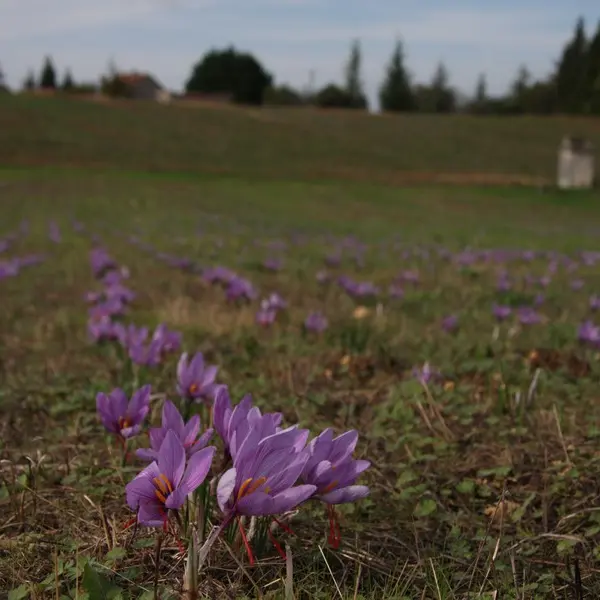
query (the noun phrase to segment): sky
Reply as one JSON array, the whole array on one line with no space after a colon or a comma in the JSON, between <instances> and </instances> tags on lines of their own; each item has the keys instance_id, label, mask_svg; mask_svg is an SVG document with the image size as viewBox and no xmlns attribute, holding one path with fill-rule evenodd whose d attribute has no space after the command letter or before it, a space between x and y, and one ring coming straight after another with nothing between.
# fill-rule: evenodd
<instances>
[{"instance_id":1,"label":"sky","mask_svg":"<svg viewBox=\"0 0 600 600\"><path fill-rule=\"evenodd\" d=\"M373 103L397 38L404 41L407 64L416 82L429 81L439 60L445 61L453 85L466 94L472 93L479 73L486 73L490 94L505 93L521 64L526 64L533 75L540 78L550 71L565 41L571 37L577 17L583 16L591 33L600 19L599 0L505 0L499 3L480 0L263 0L0 0L0 60L8 85L18 88L30 68L38 75L44 55L51 55L60 74L68 67L77 80L98 81L112 59L120 71L148 71L172 91L182 89L194 63L209 49L233 45L238 49L253 52L277 81L305 89L312 77L316 87L332 81L342 82L344 66L352 40L359 39L363 53L363 79L367 94Z\"/></svg>"}]
</instances>

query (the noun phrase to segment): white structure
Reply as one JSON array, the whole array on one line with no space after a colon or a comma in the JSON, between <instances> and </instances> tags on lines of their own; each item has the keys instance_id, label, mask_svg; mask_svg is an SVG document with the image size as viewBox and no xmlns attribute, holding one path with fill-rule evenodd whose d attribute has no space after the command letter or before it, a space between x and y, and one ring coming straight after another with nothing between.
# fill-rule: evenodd
<instances>
[{"instance_id":1,"label":"white structure","mask_svg":"<svg viewBox=\"0 0 600 600\"><path fill-rule=\"evenodd\" d=\"M558 157L557 184L560 189L588 189L593 187L595 180L595 161L593 145L585 139L565 136L559 147Z\"/></svg>"}]
</instances>

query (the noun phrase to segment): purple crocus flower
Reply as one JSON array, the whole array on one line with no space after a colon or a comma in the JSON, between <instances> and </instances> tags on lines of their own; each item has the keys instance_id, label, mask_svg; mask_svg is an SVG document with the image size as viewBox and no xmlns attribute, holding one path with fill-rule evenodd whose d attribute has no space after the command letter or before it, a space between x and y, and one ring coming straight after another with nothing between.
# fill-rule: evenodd
<instances>
[{"instance_id":1,"label":"purple crocus flower","mask_svg":"<svg viewBox=\"0 0 600 600\"><path fill-rule=\"evenodd\" d=\"M246 394L234 408L232 404L227 386L222 385L216 390L214 403L213 420L215 429L223 441L228 453L234 460L251 427L259 431L261 439L278 432L282 418L282 413L267 413L263 415L258 407L252 407L252 398L250 394Z\"/></svg>"},{"instance_id":2,"label":"purple crocus flower","mask_svg":"<svg viewBox=\"0 0 600 600\"><path fill-rule=\"evenodd\" d=\"M588 320L581 324L578 330L578 341L586 343L596 346L600 345L600 329L595 324Z\"/></svg>"},{"instance_id":3,"label":"purple crocus flower","mask_svg":"<svg viewBox=\"0 0 600 600\"><path fill-rule=\"evenodd\" d=\"M175 352L180 349L182 341L182 336L180 332L169 330L165 324L159 324L153 333L152 340L156 342L160 345L161 353L166 353Z\"/></svg>"},{"instance_id":4,"label":"purple crocus flower","mask_svg":"<svg viewBox=\"0 0 600 600\"><path fill-rule=\"evenodd\" d=\"M572 290L577 291L582 289L584 285L584 281L581 279L575 279L570 282L570 286Z\"/></svg>"},{"instance_id":5,"label":"purple crocus flower","mask_svg":"<svg viewBox=\"0 0 600 600\"><path fill-rule=\"evenodd\" d=\"M50 240L55 243L60 243L62 238L61 237L60 229L55 221L51 221L48 228L48 235Z\"/></svg>"},{"instance_id":6,"label":"purple crocus flower","mask_svg":"<svg viewBox=\"0 0 600 600\"><path fill-rule=\"evenodd\" d=\"M277 313L274 309L261 307L256 314L256 322L263 327L267 327L273 324L276 318Z\"/></svg>"},{"instance_id":7,"label":"purple crocus flower","mask_svg":"<svg viewBox=\"0 0 600 600\"><path fill-rule=\"evenodd\" d=\"M188 495L196 490L204 481L209 471L214 456L215 448L211 446L202 449L192 455L186 465L186 451L180 439L173 430L168 430L158 452L157 459L140 472L126 487L126 496L129 507L137 512L137 519L140 524L152 527L167 527L168 510L177 510L183 506Z\"/></svg>"},{"instance_id":8,"label":"purple crocus flower","mask_svg":"<svg viewBox=\"0 0 600 600\"><path fill-rule=\"evenodd\" d=\"M257 297L257 292L251 282L241 277L235 276L229 283L226 292L227 299L231 301L240 300L250 301Z\"/></svg>"},{"instance_id":9,"label":"purple crocus flower","mask_svg":"<svg viewBox=\"0 0 600 600\"><path fill-rule=\"evenodd\" d=\"M414 367L412 372L414 377L424 384L427 384L441 379L441 375L440 372L430 366L429 362L425 362L422 367Z\"/></svg>"},{"instance_id":10,"label":"purple crocus flower","mask_svg":"<svg viewBox=\"0 0 600 600\"><path fill-rule=\"evenodd\" d=\"M388 293L390 297L394 298L399 299L403 298L404 294L404 291L402 287L396 284L391 284L388 289Z\"/></svg>"},{"instance_id":11,"label":"purple crocus flower","mask_svg":"<svg viewBox=\"0 0 600 600\"><path fill-rule=\"evenodd\" d=\"M316 332L319 333L327 329L328 325L328 320L322 313L318 312L311 312L306 318L304 322L304 328L308 331Z\"/></svg>"},{"instance_id":12,"label":"purple crocus flower","mask_svg":"<svg viewBox=\"0 0 600 600\"><path fill-rule=\"evenodd\" d=\"M143 422L149 411L151 385L145 385L134 393L129 401L123 389L116 388L110 394L98 393L96 399L97 411L103 424L108 431L117 435L124 439L130 438L138 434L141 430Z\"/></svg>"},{"instance_id":13,"label":"purple crocus flower","mask_svg":"<svg viewBox=\"0 0 600 600\"><path fill-rule=\"evenodd\" d=\"M531 307L524 306L519 308L517 312L518 316L519 322L524 325L532 325L540 323L543 317L538 313Z\"/></svg>"},{"instance_id":14,"label":"purple crocus flower","mask_svg":"<svg viewBox=\"0 0 600 600\"><path fill-rule=\"evenodd\" d=\"M136 365L154 367L160 364L162 357L162 349L163 351L162 341L153 339L148 342L140 341L130 342L127 347L129 357Z\"/></svg>"},{"instance_id":15,"label":"purple crocus flower","mask_svg":"<svg viewBox=\"0 0 600 600\"><path fill-rule=\"evenodd\" d=\"M263 261L263 266L266 270L275 272L281 270L283 263L282 259L274 257L269 257Z\"/></svg>"},{"instance_id":16,"label":"purple crocus flower","mask_svg":"<svg viewBox=\"0 0 600 600\"><path fill-rule=\"evenodd\" d=\"M316 486L308 484L295 485L303 470L309 455L303 451L309 430L300 430L293 426L262 438L259 428L251 428L241 445L231 468L222 475L217 486L217 500L222 511L229 517L235 515L250 515L263 516L281 514L291 510L311 497L316 490Z\"/></svg>"},{"instance_id":17,"label":"purple crocus flower","mask_svg":"<svg viewBox=\"0 0 600 600\"><path fill-rule=\"evenodd\" d=\"M596 311L600 309L600 296L594 295L590 297L589 304L591 310Z\"/></svg>"},{"instance_id":18,"label":"purple crocus flower","mask_svg":"<svg viewBox=\"0 0 600 600\"><path fill-rule=\"evenodd\" d=\"M111 341L118 341L124 336L124 327L121 323L113 321L108 317L104 317L96 320L90 320L88 323L88 332L91 338L94 342Z\"/></svg>"},{"instance_id":19,"label":"purple crocus flower","mask_svg":"<svg viewBox=\"0 0 600 600\"><path fill-rule=\"evenodd\" d=\"M458 326L458 317L455 315L448 315L442 320L441 325L442 329L448 333L452 332L456 330Z\"/></svg>"},{"instance_id":20,"label":"purple crocus flower","mask_svg":"<svg viewBox=\"0 0 600 600\"><path fill-rule=\"evenodd\" d=\"M150 461L158 459L160 448L165 439L167 433L170 429L175 433L183 445L188 458L205 447L206 447L212 436L214 431L213 429L208 429L198 438L201 426L200 415L193 415L186 424L182 416L176 407L170 400L166 400L163 406L162 415L162 426L157 428L151 428L149 432L150 448L138 449L135 454L141 459Z\"/></svg>"},{"instance_id":21,"label":"purple crocus flower","mask_svg":"<svg viewBox=\"0 0 600 600\"><path fill-rule=\"evenodd\" d=\"M280 310L284 310L287 306L286 301L277 293L272 293L265 299L261 303L261 309L271 309L276 311Z\"/></svg>"},{"instance_id":22,"label":"purple crocus flower","mask_svg":"<svg viewBox=\"0 0 600 600\"><path fill-rule=\"evenodd\" d=\"M369 467L371 463L365 460L354 460L352 456L358 440L358 433L354 429L334 438L332 429L328 428L310 442L305 450L309 457L302 472L301 480L316 487L314 497L319 499L328 504L338 504L350 502L366 497L369 493L369 487L362 485L355 485L357 477Z\"/></svg>"},{"instance_id":23,"label":"purple crocus flower","mask_svg":"<svg viewBox=\"0 0 600 600\"><path fill-rule=\"evenodd\" d=\"M494 304L492 307L492 312L495 318L499 321L503 321L511 315L512 311L511 307L503 305Z\"/></svg>"},{"instance_id":24,"label":"purple crocus flower","mask_svg":"<svg viewBox=\"0 0 600 600\"><path fill-rule=\"evenodd\" d=\"M218 370L218 367L210 365L205 365L202 353L199 352L188 362L188 354L184 353L180 358L177 367L177 390L180 396L188 400L203 401L207 401L212 400L216 387L215 381Z\"/></svg>"}]
</instances>

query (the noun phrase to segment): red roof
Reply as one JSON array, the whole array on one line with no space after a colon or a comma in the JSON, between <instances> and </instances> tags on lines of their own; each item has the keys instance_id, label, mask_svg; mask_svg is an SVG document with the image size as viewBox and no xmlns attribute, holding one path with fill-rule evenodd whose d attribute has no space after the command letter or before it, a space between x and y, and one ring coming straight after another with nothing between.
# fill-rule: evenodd
<instances>
[{"instance_id":1,"label":"red roof","mask_svg":"<svg viewBox=\"0 0 600 600\"><path fill-rule=\"evenodd\" d=\"M149 79L155 81L153 77L146 73L133 72L131 73L121 73L117 74L117 78L123 82L129 85L134 85L144 80Z\"/></svg>"}]
</instances>

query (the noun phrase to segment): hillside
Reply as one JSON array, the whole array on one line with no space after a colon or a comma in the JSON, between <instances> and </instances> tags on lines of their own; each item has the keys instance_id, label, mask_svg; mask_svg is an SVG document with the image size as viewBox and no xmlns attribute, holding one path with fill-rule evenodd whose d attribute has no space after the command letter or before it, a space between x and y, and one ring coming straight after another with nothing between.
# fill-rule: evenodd
<instances>
[{"instance_id":1,"label":"hillside","mask_svg":"<svg viewBox=\"0 0 600 600\"><path fill-rule=\"evenodd\" d=\"M126 102L105 104L73 99L0 96L1 163L5 166L75 165L79 166L196 173L229 173L262 177L366 179L394 183L441 180L472 182L531 181L554 177L557 145L564 134L586 135L600 148L600 120L560 117L492 117L420 115L376 116L339 111L330 113L308 109L255 109L217 106L185 107Z\"/></svg>"}]
</instances>

